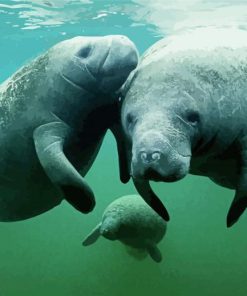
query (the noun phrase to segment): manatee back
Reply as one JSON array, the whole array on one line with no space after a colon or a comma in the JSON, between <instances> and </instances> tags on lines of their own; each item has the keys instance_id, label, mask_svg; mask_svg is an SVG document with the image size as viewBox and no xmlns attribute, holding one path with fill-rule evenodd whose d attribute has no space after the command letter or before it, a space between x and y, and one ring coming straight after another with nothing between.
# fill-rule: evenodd
<instances>
[{"instance_id":1,"label":"manatee back","mask_svg":"<svg viewBox=\"0 0 247 296\"><path fill-rule=\"evenodd\" d=\"M138 66L138 71L128 79L127 85L134 76L142 76L143 71L142 86L145 78L153 83L155 78L158 83L164 82L164 77L167 73L171 76L181 75L184 77L190 73L190 77L194 72L198 72L202 78L209 80L212 75L212 82L217 79L216 83L225 82L230 79L236 79L236 73L246 73L247 61L247 32L239 29L221 29L205 28L195 30L191 32L182 33L159 40L146 51L142 57ZM144 89L148 89L146 83ZM162 79L158 82L157 79ZM242 77L237 78L241 80Z\"/></svg>"},{"instance_id":2,"label":"manatee back","mask_svg":"<svg viewBox=\"0 0 247 296\"><path fill-rule=\"evenodd\" d=\"M213 114L219 112L223 126L229 118L237 118L237 120L231 119L237 128L242 123L246 129L246 115L247 109L246 98L247 86L246 82L247 72L247 32L239 29L227 29L206 28L199 29L162 39L149 48L142 57L136 71L129 78L126 83L124 92L127 94L123 105L133 104L139 107L140 101L143 106L147 105L150 106L150 98L152 98L152 106L159 104L160 108L168 108L168 104L172 103L171 96L176 98L182 95L187 95L192 99L200 106L201 112ZM160 99L163 95L162 103L160 103Z\"/></svg>"},{"instance_id":3,"label":"manatee back","mask_svg":"<svg viewBox=\"0 0 247 296\"><path fill-rule=\"evenodd\" d=\"M199 28L190 32L182 33L166 38L164 38L157 42L144 53L138 67L140 74L142 69L147 68L155 73L155 79L159 77L164 80L164 75L168 73L171 76L182 75L185 79L186 75L191 75L186 80L197 77L207 82L215 82L214 86L220 83L219 87L237 78L240 80L246 77L239 75L247 72L247 32L243 30L234 29ZM162 68L162 72L156 70ZM153 74L149 72L149 77Z\"/></svg>"},{"instance_id":4,"label":"manatee back","mask_svg":"<svg viewBox=\"0 0 247 296\"><path fill-rule=\"evenodd\" d=\"M146 242L158 243L163 237L166 231L166 222L155 212L147 205L139 195L127 195L129 196L124 196L117 199L108 206L103 215L103 220L110 216L118 220L119 226L118 235L118 239L124 243L133 247L141 248L144 247Z\"/></svg>"},{"instance_id":5,"label":"manatee back","mask_svg":"<svg viewBox=\"0 0 247 296\"><path fill-rule=\"evenodd\" d=\"M200 28L189 31L179 33L162 39L153 44L151 47L146 50L141 59L141 65L146 65L151 62L154 62L158 60L163 59L164 55L168 55L167 56L182 52L188 53L192 51L197 52L203 50L206 54L206 52L210 53L218 48L228 48L233 50L240 49L247 49L247 32L244 30L237 29L205 27L206 28Z\"/></svg>"}]
</instances>

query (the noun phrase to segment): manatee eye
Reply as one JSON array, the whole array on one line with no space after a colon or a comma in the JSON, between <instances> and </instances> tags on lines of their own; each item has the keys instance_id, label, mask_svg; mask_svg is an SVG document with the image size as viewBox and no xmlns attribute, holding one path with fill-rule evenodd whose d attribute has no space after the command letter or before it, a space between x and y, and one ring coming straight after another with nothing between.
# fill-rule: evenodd
<instances>
[{"instance_id":1,"label":"manatee eye","mask_svg":"<svg viewBox=\"0 0 247 296\"><path fill-rule=\"evenodd\" d=\"M200 120L200 117L198 112L194 111L189 111L187 115L186 116L187 121L192 125L194 126L198 124Z\"/></svg>"},{"instance_id":2,"label":"manatee eye","mask_svg":"<svg viewBox=\"0 0 247 296\"><path fill-rule=\"evenodd\" d=\"M133 128L137 120L133 115L132 113L128 113L126 117L126 124L127 130L131 131Z\"/></svg>"},{"instance_id":3,"label":"manatee eye","mask_svg":"<svg viewBox=\"0 0 247 296\"><path fill-rule=\"evenodd\" d=\"M88 45L82 48L78 51L77 56L81 58L87 58L90 54L92 50L92 46L88 44Z\"/></svg>"},{"instance_id":4,"label":"manatee eye","mask_svg":"<svg viewBox=\"0 0 247 296\"><path fill-rule=\"evenodd\" d=\"M130 113L128 113L126 117L127 124L131 124L133 121L133 115Z\"/></svg>"}]
</instances>

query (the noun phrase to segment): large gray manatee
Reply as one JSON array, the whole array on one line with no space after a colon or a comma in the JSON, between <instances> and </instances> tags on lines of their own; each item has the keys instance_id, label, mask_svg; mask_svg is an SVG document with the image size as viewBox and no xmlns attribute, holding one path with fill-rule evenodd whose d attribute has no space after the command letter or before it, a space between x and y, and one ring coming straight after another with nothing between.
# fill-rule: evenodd
<instances>
[{"instance_id":1,"label":"large gray manatee","mask_svg":"<svg viewBox=\"0 0 247 296\"><path fill-rule=\"evenodd\" d=\"M165 208L151 190L148 180L171 182L181 179L189 173L208 177L221 186L236 190L235 196L227 216L227 226L229 227L237 221L247 206L247 32L236 29L202 28L162 39L152 46L143 56L137 69L126 82L123 94L122 117L122 123L128 139L130 164L130 170L138 191L155 210L162 215L164 219L169 220L169 216Z\"/></svg>"},{"instance_id":2,"label":"large gray manatee","mask_svg":"<svg viewBox=\"0 0 247 296\"><path fill-rule=\"evenodd\" d=\"M95 204L94 195L90 187L83 178L91 166L98 152L107 129L111 128L115 135L118 135L117 121L118 99L117 91L125 81L132 70L137 66L138 56L135 46L127 37L119 35L102 37L76 37L59 43L30 63L19 70L0 86L0 160L0 221L12 221L26 219L42 213L59 204L64 198L78 210L84 213L91 211ZM117 143L121 154L121 137Z\"/></svg>"}]
</instances>

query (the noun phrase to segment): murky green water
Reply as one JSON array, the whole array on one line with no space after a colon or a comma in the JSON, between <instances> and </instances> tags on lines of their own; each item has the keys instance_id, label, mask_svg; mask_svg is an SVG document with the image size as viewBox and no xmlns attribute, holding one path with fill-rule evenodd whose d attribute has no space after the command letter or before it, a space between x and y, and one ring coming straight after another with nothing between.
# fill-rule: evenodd
<instances>
[{"instance_id":1,"label":"murky green water","mask_svg":"<svg viewBox=\"0 0 247 296\"><path fill-rule=\"evenodd\" d=\"M0 223L0 296L32 295L37 296L51 295L68 296L72 295L95 296L127 295L210 296L218 295L233 296L247 296L247 215L243 216L238 224L229 230L225 225L226 214L234 192L219 187L204 178L190 176L181 181L171 184L154 184L155 190L166 204L170 212L171 218L166 236L160 245L164 258L162 264L156 264L149 257L142 261L138 261L128 255L124 247L118 242L113 243L102 238L93 246L84 249L81 245L83 239L99 220L104 209L115 197L136 192L131 184L124 185L119 182L117 156L114 139L109 132L93 167L86 178L94 190L97 200L97 205L93 213L86 215L80 214L65 202L58 207L42 215L26 221L13 223ZM143 0L133 1L61 1L57 0L41 1L7 1L1 0L0 8L0 82L6 78L24 63L59 41L78 35L92 35L125 34L134 41L141 53L158 39L178 29L208 24L215 25L236 25L244 27L247 15L247 7L243 1L174 1L157 1L151 2Z\"/></svg>"}]
</instances>

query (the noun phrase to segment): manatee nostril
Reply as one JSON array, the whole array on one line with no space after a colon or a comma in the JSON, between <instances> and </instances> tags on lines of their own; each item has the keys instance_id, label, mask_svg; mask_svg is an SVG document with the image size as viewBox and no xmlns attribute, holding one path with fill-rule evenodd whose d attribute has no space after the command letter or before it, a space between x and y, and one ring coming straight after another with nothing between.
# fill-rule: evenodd
<instances>
[{"instance_id":1,"label":"manatee nostril","mask_svg":"<svg viewBox=\"0 0 247 296\"><path fill-rule=\"evenodd\" d=\"M143 162L144 160L144 163L147 159L147 153L145 152L141 152L140 156Z\"/></svg>"},{"instance_id":2,"label":"manatee nostril","mask_svg":"<svg viewBox=\"0 0 247 296\"><path fill-rule=\"evenodd\" d=\"M149 153L142 151L141 153L140 151L140 156L141 160L145 163L150 163L155 162L159 160L160 160L161 156L161 153L158 151L153 152Z\"/></svg>"},{"instance_id":3,"label":"manatee nostril","mask_svg":"<svg viewBox=\"0 0 247 296\"><path fill-rule=\"evenodd\" d=\"M86 58L90 55L92 48L92 46L88 45L82 48L78 51L77 56L81 58Z\"/></svg>"},{"instance_id":4,"label":"manatee nostril","mask_svg":"<svg viewBox=\"0 0 247 296\"><path fill-rule=\"evenodd\" d=\"M155 161L159 160L161 156L160 152L155 152L153 153L152 154L152 159Z\"/></svg>"},{"instance_id":5,"label":"manatee nostril","mask_svg":"<svg viewBox=\"0 0 247 296\"><path fill-rule=\"evenodd\" d=\"M108 234L109 232L109 230L107 229L105 229L101 232L104 234Z\"/></svg>"}]
</instances>

